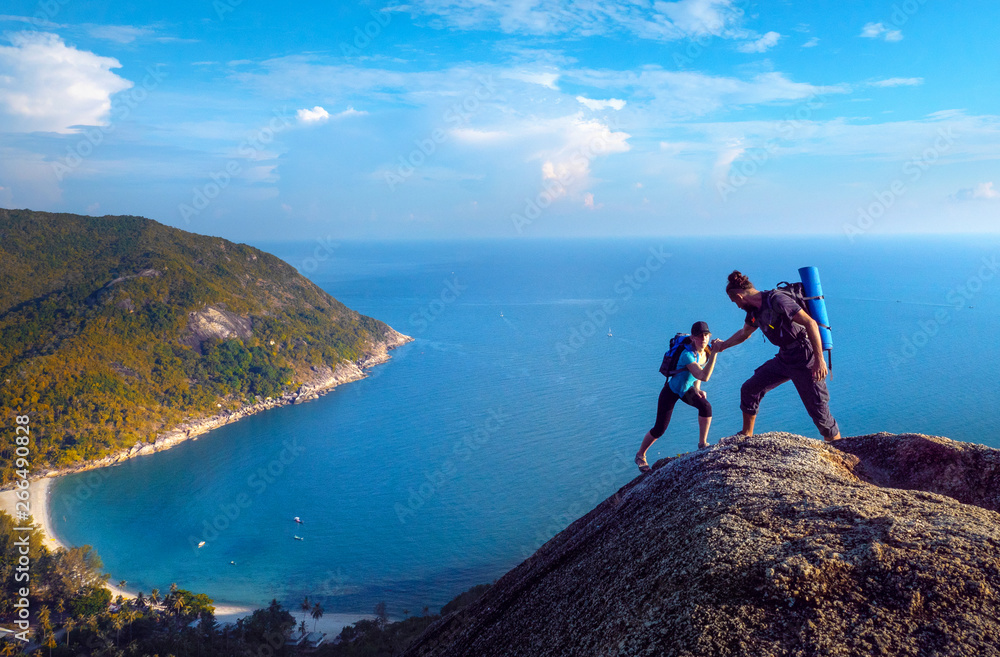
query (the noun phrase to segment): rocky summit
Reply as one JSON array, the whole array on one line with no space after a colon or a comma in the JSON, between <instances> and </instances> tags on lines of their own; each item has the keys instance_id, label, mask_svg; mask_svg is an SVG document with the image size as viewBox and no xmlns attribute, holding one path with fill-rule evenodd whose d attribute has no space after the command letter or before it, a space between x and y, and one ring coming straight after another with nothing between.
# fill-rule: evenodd
<instances>
[{"instance_id":1,"label":"rocky summit","mask_svg":"<svg viewBox=\"0 0 1000 657\"><path fill-rule=\"evenodd\" d=\"M1000 655L1000 450L928 436L880 434L842 439L835 447L784 432L732 437L706 450L660 461L544 545L536 553L504 576L477 602L434 623L404 655L477 657L646 655L709 656Z\"/></svg>"}]
</instances>

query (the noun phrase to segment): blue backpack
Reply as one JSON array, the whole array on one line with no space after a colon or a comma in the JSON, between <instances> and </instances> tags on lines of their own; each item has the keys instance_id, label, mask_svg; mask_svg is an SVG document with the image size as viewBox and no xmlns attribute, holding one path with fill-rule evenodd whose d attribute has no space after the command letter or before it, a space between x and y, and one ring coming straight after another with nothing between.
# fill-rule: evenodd
<instances>
[{"instance_id":1,"label":"blue backpack","mask_svg":"<svg viewBox=\"0 0 1000 657\"><path fill-rule=\"evenodd\" d=\"M664 356L659 372L668 378L682 371L682 369L677 369L677 365L681 354L686 346L690 344L690 334L682 333L677 333L670 341L668 349Z\"/></svg>"}]
</instances>

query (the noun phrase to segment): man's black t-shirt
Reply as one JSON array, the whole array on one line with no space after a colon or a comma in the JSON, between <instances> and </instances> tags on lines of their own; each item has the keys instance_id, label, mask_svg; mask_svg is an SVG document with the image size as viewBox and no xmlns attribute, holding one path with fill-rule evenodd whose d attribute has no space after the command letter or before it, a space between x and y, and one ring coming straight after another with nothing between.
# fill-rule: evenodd
<instances>
[{"instance_id":1,"label":"man's black t-shirt","mask_svg":"<svg viewBox=\"0 0 1000 657\"><path fill-rule=\"evenodd\" d=\"M813 366L814 350L806 328L791 320L801 309L797 302L786 294L772 290L762 291L762 306L747 311L745 321L747 325L760 329L770 342L779 347L778 357L790 364Z\"/></svg>"}]
</instances>

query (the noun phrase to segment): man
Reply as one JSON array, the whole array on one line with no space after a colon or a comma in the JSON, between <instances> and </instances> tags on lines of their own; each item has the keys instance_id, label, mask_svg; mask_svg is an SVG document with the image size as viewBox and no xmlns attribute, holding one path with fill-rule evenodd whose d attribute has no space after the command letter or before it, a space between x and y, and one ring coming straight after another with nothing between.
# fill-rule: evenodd
<instances>
[{"instance_id":1,"label":"man","mask_svg":"<svg viewBox=\"0 0 1000 657\"><path fill-rule=\"evenodd\" d=\"M757 368L741 388L741 409L743 413L743 427L741 434L752 436L760 401L767 392L788 381L792 380L810 416L827 443L841 439L839 428L829 409L829 392L825 381L828 371L823 354L818 324L789 295L777 290L758 291L745 275L735 270L729 277L726 291L731 300L746 313L745 325L727 340L715 340L712 351L719 353L745 341L759 328L771 343L779 347L778 355Z\"/></svg>"}]
</instances>

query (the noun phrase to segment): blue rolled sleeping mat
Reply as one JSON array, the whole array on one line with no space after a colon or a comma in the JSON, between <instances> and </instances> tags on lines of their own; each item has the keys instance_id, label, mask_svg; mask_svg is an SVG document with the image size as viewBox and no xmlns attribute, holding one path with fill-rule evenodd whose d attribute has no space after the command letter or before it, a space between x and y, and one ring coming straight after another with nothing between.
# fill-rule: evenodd
<instances>
[{"instance_id":1,"label":"blue rolled sleeping mat","mask_svg":"<svg viewBox=\"0 0 1000 657\"><path fill-rule=\"evenodd\" d=\"M833 344L831 327L817 267L801 267L799 272L807 301L809 313L819 326L823 350L828 353L830 368L832 370L832 350Z\"/></svg>"}]
</instances>

